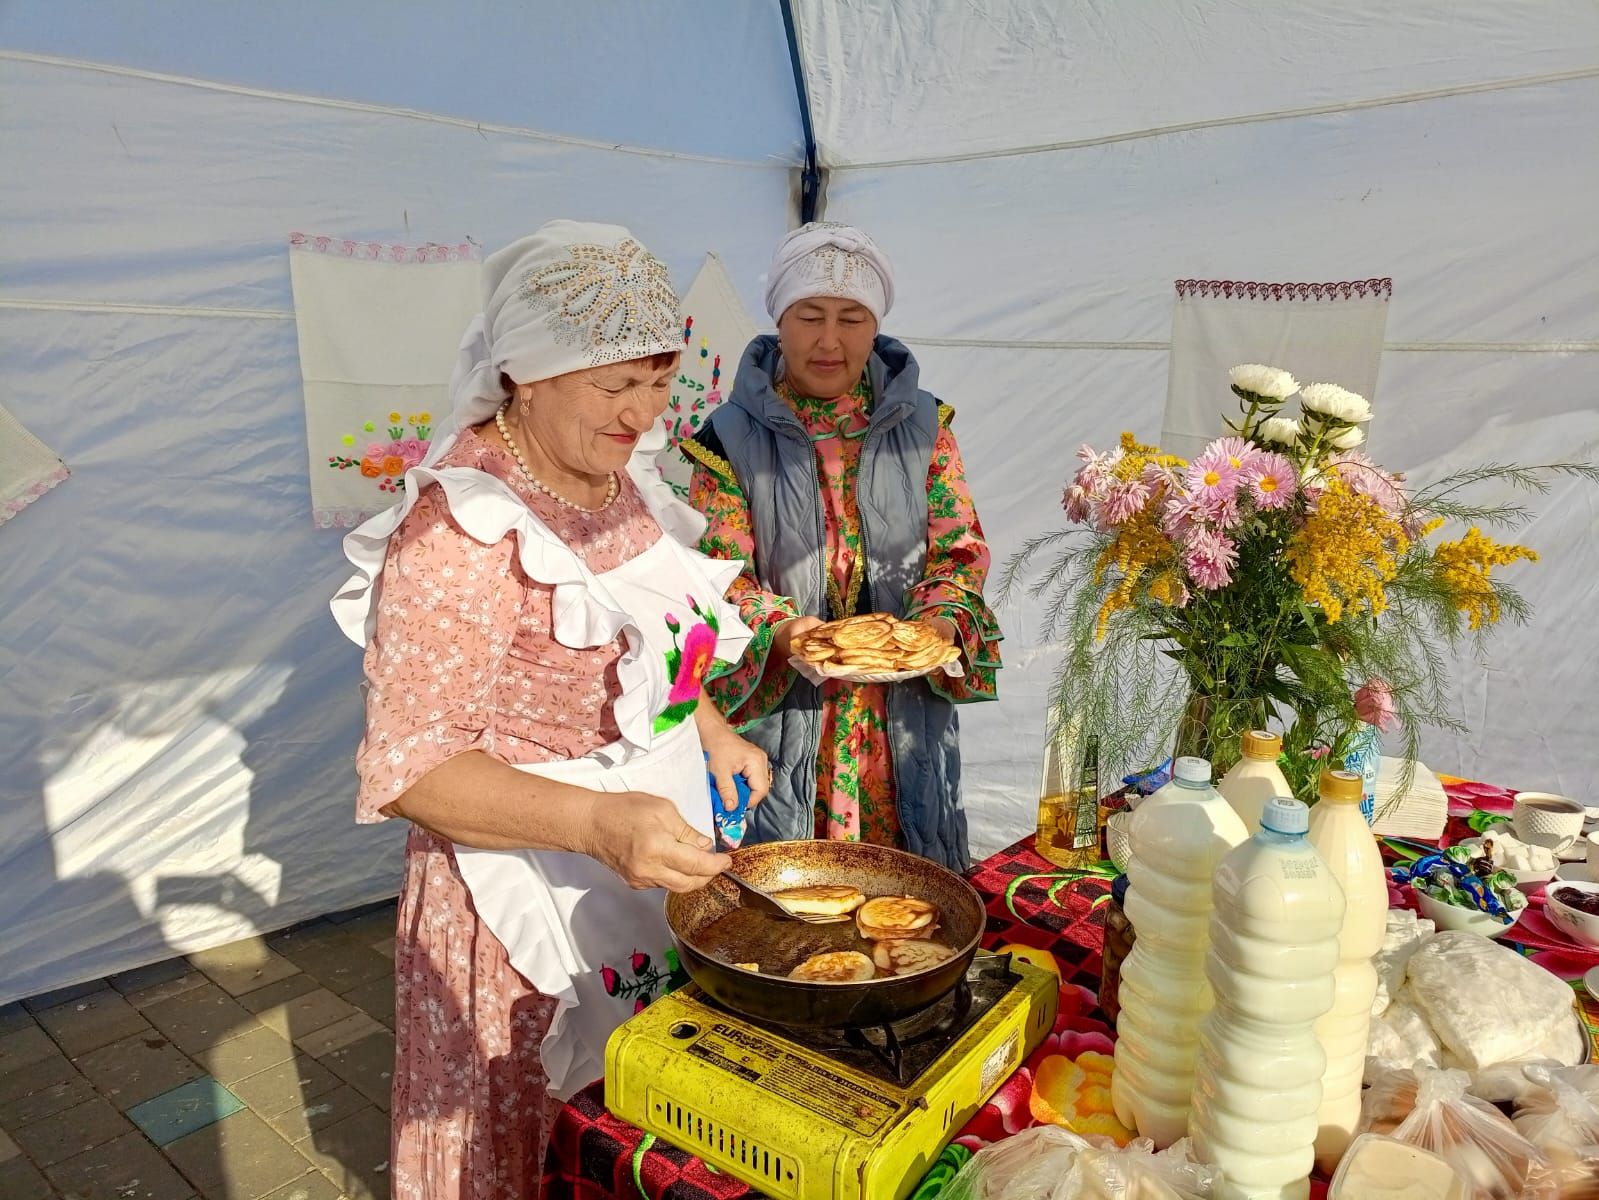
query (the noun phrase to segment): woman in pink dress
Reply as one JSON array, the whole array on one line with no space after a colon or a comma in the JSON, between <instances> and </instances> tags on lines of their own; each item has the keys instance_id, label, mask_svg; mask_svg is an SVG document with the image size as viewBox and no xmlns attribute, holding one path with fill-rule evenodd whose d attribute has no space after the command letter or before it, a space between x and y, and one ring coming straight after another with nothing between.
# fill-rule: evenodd
<instances>
[{"instance_id":1,"label":"woman in pink dress","mask_svg":"<svg viewBox=\"0 0 1599 1200\"><path fill-rule=\"evenodd\" d=\"M601 1075L605 1039L618 1024L682 978L664 925L661 891L701 887L730 863L715 849L707 764L727 802L741 774L758 802L770 785L766 756L736 735L699 690L712 664L737 662L750 635L722 596L739 569L686 548L704 526L634 454L668 401L681 335L677 301L662 265L620 227L553 222L486 261L484 313L469 328L451 386L454 430L437 436L421 464L405 473L402 502L349 535L344 547L357 570L332 603L343 630L366 649L367 730L358 755L358 821L403 817L411 822L396 942L396 1062L393 1091L393 1194L406 1200L523 1200L538 1196L551 1106Z\"/></svg>"}]
</instances>

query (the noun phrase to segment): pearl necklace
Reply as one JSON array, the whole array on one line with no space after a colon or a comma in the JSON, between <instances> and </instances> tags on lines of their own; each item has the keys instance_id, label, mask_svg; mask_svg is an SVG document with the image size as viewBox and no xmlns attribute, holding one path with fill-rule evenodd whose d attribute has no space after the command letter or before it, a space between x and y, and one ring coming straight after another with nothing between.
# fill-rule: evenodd
<instances>
[{"instance_id":1,"label":"pearl necklace","mask_svg":"<svg viewBox=\"0 0 1599 1200\"><path fill-rule=\"evenodd\" d=\"M603 511L615 500L618 492L618 479L614 471L609 477L605 500L598 507L583 506L562 496L540 481L529 468L517 444L508 431L504 414L509 404L508 400L496 413L494 420L499 431L523 475L533 487L564 505L581 512L592 513Z\"/></svg>"}]
</instances>

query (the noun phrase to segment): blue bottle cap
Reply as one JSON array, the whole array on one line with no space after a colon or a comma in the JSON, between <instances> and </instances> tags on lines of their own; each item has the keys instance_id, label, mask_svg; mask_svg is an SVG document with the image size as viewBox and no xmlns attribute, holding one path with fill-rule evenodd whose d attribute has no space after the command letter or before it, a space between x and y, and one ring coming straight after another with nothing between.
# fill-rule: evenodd
<instances>
[{"instance_id":1,"label":"blue bottle cap","mask_svg":"<svg viewBox=\"0 0 1599 1200\"><path fill-rule=\"evenodd\" d=\"M1261 828L1282 834L1301 834L1308 831L1309 811L1305 804L1295 799L1284 797L1276 797L1268 801L1262 813Z\"/></svg>"}]
</instances>

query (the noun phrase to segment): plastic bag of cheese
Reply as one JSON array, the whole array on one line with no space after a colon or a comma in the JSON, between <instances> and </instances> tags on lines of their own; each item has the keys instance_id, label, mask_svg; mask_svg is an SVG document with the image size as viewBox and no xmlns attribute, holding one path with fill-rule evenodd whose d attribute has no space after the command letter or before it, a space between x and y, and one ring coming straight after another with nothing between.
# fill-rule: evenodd
<instances>
[{"instance_id":1,"label":"plastic bag of cheese","mask_svg":"<svg viewBox=\"0 0 1599 1200\"><path fill-rule=\"evenodd\" d=\"M1599 1196L1599 1066L1549 1068L1533 1065L1524 1071L1529 1086L1520 1097L1513 1120L1516 1129L1549 1158L1557 1174L1561 1200Z\"/></svg>"},{"instance_id":2,"label":"plastic bag of cheese","mask_svg":"<svg viewBox=\"0 0 1599 1200\"><path fill-rule=\"evenodd\" d=\"M1513 1060L1540 1057L1543 1046L1575 1022L1572 989L1562 980L1507 947L1475 933L1455 931L1436 934L1411 955L1406 965L1406 995L1426 1019L1441 1044L1471 1071Z\"/></svg>"},{"instance_id":3,"label":"plastic bag of cheese","mask_svg":"<svg viewBox=\"0 0 1599 1200\"><path fill-rule=\"evenodd\" d=\"M1415 1071L1395 1071L1383 1073L1364 1094L1359 1133L1377 1133L1437 1154L1453 1168L1464 1183L1463 1200L1560 1200L1549 1158L1521 1134L1506 1116L1490 1104L1466 1093L1469 1078L1463 1071L1422 1069Z\"/></svg>"},{"instance_id":4,"label":"plastic bag of cheese","mask_svg":"<svg viewBox=\"0 0 1599 1200\"><path fill-rule=\"evenodd\" d=\"M1056 1126L1039 1126L979 1150L940 1193L940 1200L1210 1200L1219 1176L1215 1168L1188 1162L1186 1139L1157 1154L1148 1139L1135 1139L1127 1148L1119 1148L1105 1138L1085 1138Z\"/></svg>"}]
</instances>

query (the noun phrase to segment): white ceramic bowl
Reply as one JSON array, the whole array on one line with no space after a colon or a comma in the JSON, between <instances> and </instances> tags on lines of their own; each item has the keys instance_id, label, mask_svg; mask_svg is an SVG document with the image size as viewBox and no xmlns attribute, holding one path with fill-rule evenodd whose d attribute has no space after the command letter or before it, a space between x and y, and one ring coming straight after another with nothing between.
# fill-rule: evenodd
<instances>
[{"instance_id":1,"label":"white ceramic bowl","mask_svg":"<svg viewBox=\"0 0 1599 1200\"><path fill-rule=\"evenodd\" d=\"M1524 909L1511 914L1513 920L1507 925L1498 917L1475 909L1449 904L1430 896L1419 890L1414 890L1421 916L1434 922L1437 931L1463 931L1477 933L1490 938L1497 938L1503 936L1513 929Z\"/></svg>"},{"instance_id":2,"label":"white ceramic bowl","mask_svg":"<svg viewBox=\"0 0 1599 1200\"><path fill-rule=\"evenodd\" d=\"M1588 883L1572 881L1562 881L1546 889L1545 897L1546 903L1545 914L1552 924L1581 944L1592 947L1599 947L1599 915L1585 913L1564 903L1558 898L1558 894L1568 888L1592 895L1599 895L1599 883Z\"/></svg>"}]
</instances>

